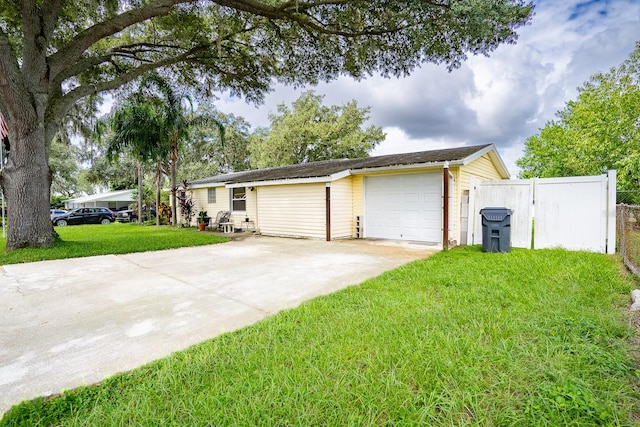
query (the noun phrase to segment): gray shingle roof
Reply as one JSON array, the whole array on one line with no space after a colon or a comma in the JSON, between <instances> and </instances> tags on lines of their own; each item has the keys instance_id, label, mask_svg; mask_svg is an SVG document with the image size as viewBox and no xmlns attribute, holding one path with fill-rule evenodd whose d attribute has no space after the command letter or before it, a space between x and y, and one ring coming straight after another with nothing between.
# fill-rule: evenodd
<instances>
[{"instance_id":1,"label":"gray shingle roof","mask_svg":"<svg viewBox=\"0 0 640 427\"><path fill-rule=\"evenodd\" d=\"M190 185L213 183L222 183L229 184L303 178L323 177L348 170L353 170L399 166L462 161L468 157L490 146L491 144L409 153L388 155L354 159L342 159L305 163L294 165L254 170L232 173L190 181Z\"/></svg>"}]
</instances>

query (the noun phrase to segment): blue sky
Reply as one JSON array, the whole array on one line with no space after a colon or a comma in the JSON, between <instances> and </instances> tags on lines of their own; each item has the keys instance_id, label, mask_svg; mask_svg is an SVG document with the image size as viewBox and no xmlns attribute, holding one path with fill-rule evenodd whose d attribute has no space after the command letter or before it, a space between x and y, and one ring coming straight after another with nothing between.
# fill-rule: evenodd
<instances>
[{"instance_id":1,"label":"blue sky","mask_svg":"<svg viewBox=\"0 0 640 427\"><path fill-rule=\"evenodd\" d=\"M592 75L618 65L627 58L640 38L640 0L546 0L536 2L536 12L531 25L519 30L518 44L501 46L489 57L471 57L461 68L450 73L443 66L425 65L407 78L399 79L370 78L359 82L344 78L314 87L317 93L325 95L325 105L340 105L355 99L361 107L371 106L371 123L384 128L388 138L371 154L376 155L426 150L494 142L513 176L518 172L514 162L522 155L526 138L537 133L568 101L576 97L578 88ZM299 90L278 85L261 106L255 106L238 99L222 99L216 103L221 111L242 116L254 126L267 126L269 112L275 112L278 103L291 104L305 88Z\"/></svg>"}]
</instances>

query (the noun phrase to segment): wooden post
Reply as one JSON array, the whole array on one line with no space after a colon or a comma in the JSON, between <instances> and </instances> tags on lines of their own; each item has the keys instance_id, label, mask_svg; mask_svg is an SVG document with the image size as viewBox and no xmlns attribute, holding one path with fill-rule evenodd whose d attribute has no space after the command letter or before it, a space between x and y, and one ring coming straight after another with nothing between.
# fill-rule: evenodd
<instances>
[{"instance_id":1,"label":"wooden post","mask_svg":"<svg viewBox=\"0 0 640 427\"><path fill-rule=\"evenodd\" d=\"M449 182L449 163L445 162L443 166L443 198L444 196L443 205L443 249L447 250L449 247Z\"/></svg>"},{"instance_id":2,"label":"wooden post","mask_svg":"<svg viewBox=\"0 0 640 427\"><path fill-rule=\"evenodd\" d=\"M326 186L326 241L331 241L331 190L330 183L327 183Z\"/></svg>"}]
</instances>

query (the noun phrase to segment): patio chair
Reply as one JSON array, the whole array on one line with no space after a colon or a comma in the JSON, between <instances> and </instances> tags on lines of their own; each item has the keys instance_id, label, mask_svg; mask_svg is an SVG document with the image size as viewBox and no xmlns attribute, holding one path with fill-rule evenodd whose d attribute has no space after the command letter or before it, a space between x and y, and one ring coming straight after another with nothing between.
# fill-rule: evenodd
<instances>
[{"instance_id":1,"label":"patio chair","mask_svg":"<svg viewBox=\"0 0 640 427\"><path fill-rule=\"evenodd\" d=\"M228 222L229 222L230 218L230 211L219 211L216 216L216 218L211 220L210 225L213 229L218 230L222 228L221 224Z\"/></svg>"}]
</instances>

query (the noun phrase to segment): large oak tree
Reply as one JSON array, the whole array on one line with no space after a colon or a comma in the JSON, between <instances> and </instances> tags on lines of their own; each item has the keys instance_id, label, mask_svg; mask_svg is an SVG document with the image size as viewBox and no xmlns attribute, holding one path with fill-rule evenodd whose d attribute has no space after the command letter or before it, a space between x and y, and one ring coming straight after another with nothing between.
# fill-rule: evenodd
<instances>
[{"instance_id":1,"label":"large oak tree","mask_svg":"<svg viewBox=\"0 0 640 427\"><path fill-rule=\"evenodd\" d=\"M30 246L52 246L55 237L48 215L51 176L48 163L51 143L61 120L78 100L91 95L113 90L153 70L172 75L175 81L195 85L213 92L226 91L258 102L276 81L299 85L329 80L345 73L360 79L375 72L388 76L404 76L424 62L445 63L451 68L459 66L468 53L488 53L502 43L513 43L516 38L515 29L528 23L534 6L524 0L115 0L1 0L0 5L0 109L8 123L12 146L1 178L8 204L9 230L6 250Z\"/></svg>"}]
</instances>

